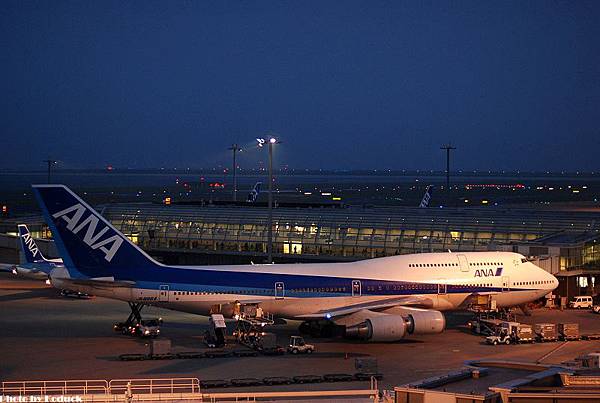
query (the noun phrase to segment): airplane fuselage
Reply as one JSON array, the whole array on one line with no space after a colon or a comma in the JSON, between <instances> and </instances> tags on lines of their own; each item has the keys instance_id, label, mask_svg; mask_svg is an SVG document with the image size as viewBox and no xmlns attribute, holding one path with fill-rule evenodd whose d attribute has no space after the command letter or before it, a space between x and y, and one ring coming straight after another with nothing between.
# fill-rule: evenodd
<instances>
[{"instance_id":1,"label":"airplane fuselage","mask_svg":"<svg viewBox=\"0 0 600 403\"><path fill-rule=\"evenodd\" d=\"M347 263L283 264L269 265L193 267L158 267L151 276L136 276L134 286L128 287L73 285L63 269L52 273L52 283L59 288L67 288L90 294L162 307L206 316L213 306L234 303L259 303L264 311L283 318L297 318L310 313L404 297L416 297L420 302L416 306L443 311L466 308L469 298L475 295L485 295L494 300L498 307L516 306L539 299L557 287L557 281L553 276L526 260L522 255L506 252L467 252L463 253L430 253L394 256Z\"/></svg>"}]
</instances>

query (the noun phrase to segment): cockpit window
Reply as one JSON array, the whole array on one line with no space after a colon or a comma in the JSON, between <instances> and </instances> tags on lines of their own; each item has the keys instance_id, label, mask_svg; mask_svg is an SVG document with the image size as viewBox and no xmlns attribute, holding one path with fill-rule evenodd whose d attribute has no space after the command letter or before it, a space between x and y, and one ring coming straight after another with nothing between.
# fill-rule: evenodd
<instances>
[{"instance_id":1,"label":"cockpit window","mask_svg":"<svg viewBox=\"0 0 600 403\"><path fill-rule=\"evenodd\" d=\"M527 259L525 258L521 258L521 263L526 263L527 261Z\"/></svg>"}]
</instances>

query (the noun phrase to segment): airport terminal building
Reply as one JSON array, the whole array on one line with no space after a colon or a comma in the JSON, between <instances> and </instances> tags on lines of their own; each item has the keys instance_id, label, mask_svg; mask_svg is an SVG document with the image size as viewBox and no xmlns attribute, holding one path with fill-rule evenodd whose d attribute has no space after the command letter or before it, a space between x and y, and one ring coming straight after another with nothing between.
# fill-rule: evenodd
<instances>
[{"instance_id":1,"label":"airport terminal building","mask_svg":"<svg viewBox=\"0 0 600 403\"><path fill-rule=\"evenodd\" d=\"M572 296L581 293L595 294L600 288L600 211L552 211L536 209L467 208L358 207L348 207L333 205L313 207L277 207L273 209L273 259L278 262L346 261L411 253L434 252L488 251L492 250L513 251L537 258L537 264L561 278L558 294ZM166 205L147 203L133 204L111 204L98 208L114 225L150 254L162 261L173 264L243 264L264 262L267 255L267 231L268 209L262 206L246 205ZM43 238L51 236L40 219L30 221L34 234Z\"/></svg>"}]
</instances>

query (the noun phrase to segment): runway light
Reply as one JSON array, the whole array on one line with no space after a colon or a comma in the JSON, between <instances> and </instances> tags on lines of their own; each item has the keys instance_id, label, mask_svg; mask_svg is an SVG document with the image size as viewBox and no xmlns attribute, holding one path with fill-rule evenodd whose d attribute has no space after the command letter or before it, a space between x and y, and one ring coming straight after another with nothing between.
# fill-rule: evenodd
<instances>
[{"instance_id":1,"label":"runway light","mask_svg":"<svg viewBox=\"0 0 600 403\"><path fill-rule=\"evenodd\" d=\"M272 138L269 139L269 142L272 144L276 143L277 141L276 139L272 137Z\"/></svg>"},{"instance_id":2,"label":"runway light","mask_svg":"<svg viewBox=\"0 0 600 403\"><path fill-rule=\"evenodd\" d=\"M331 319L332 316L331 313L327 313L326 316L327 319Z\"/></svg>"}]
</instances>

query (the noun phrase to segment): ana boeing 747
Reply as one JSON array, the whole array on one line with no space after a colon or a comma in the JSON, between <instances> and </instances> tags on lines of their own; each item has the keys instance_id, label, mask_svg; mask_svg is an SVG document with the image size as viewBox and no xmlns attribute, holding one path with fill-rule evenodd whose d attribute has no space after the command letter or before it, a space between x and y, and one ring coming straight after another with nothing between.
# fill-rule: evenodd
<instances>
[{"instance_id":1,"label":"ana boeing 747","mask_svg":"<svg viewBox=\"0 0 600 403\"><path fill-rule=\"evenodd\" d=\"M239 265L209 266L168 266L154 260L73 192L64 185L33 185L34 191L64 262L64 266L56 266L50 274L53 286L135 303L140 303L203 315L214 313L215 307L220 307L221 312L234 312L229 307L247 304L256 306L278 318L294 319L345 326L346 335L373 341L396 341L408 336L442 332L446 324L442 311L466 309L476 297L486 296L496 302L497 307L511 307L537 300L555 289L559 283L555 277L530 262L521 254L505 252L425 253L385 257L346 263Z\"/></svg>"}]
</instances>

